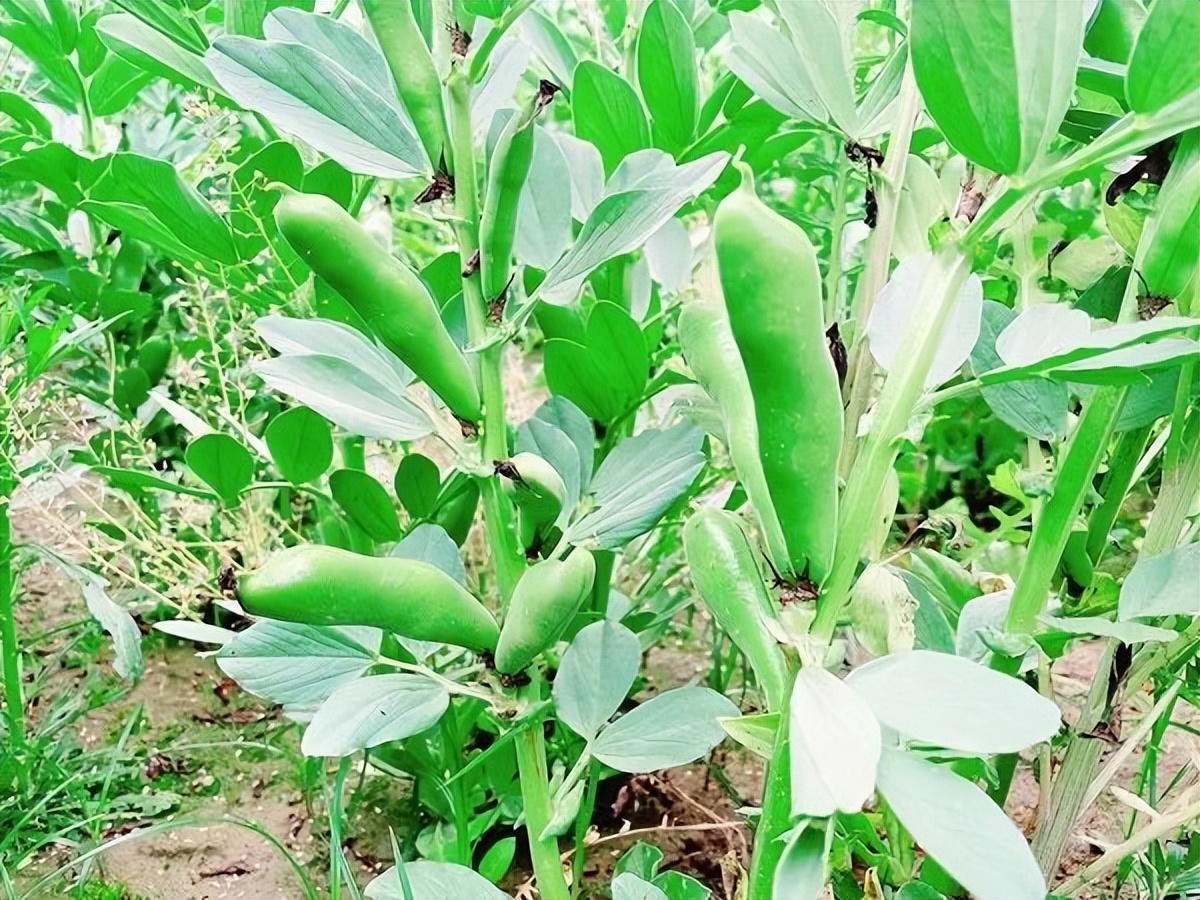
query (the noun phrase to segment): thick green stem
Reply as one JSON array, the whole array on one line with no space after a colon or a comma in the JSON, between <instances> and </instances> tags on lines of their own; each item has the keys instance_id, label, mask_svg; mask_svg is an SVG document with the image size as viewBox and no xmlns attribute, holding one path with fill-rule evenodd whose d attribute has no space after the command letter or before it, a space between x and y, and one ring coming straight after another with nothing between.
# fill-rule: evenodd
<instances>
[{"instance_id":1,"label":"thick green stem","mask_svg":"<svg viewBox=\"0 0 1200 900\"><path fill-rule=\"evenodd\" d=\"M779 724L776 731L772 754L765 773L761 814L755 829L754 845L748 889L745 896L754 900L769 898L774 895L773 884L776 871L786 843L779 838L792 826L791 799L790 751L788 737L788 713L791 687L790 683L779 709Z\"/></svg>"},{"instance_id":2,"label":"thick green stem","mask_svg":"<svg viewBox=\"0 0 1200 900\"><path fill-rule=\"evenodd\" d=\"M843 442L839 471L843 478L848 477L859 447L856 437L859 421L869 404L874 372L874 362L867 348L865 337L866 326L876 297L888 280L901 189L904 181L915 122L921 107L920 97L910 67L902 80L896 124L890 138L886 158L876 192L878 214L876 226L869 240L866 264L857 284L852 310L853 342L848 361L848 373L843 395L847 400Z\"/></svg>"},{"instance_id":3,"label":"thick green stem","mask_svg":"<svg viewBox=\"0 0 1200 900\"><path fill-rule=\"evenodd\" d=\"M552 800L547 777L547 760L543 728L539 726L523 730L514 740L523 802L528 844L539 894L542 900L570 900L570 891L565 879L560 859L557 838L542 839L541 834L552 818ZM535 677L532 683L522 690L522 695L530 704L537 703L541 696L541 681Z\"/></svg>"},{"instance_id":4,"label":"thick green stem","mask_svg":"<svg viewBox=\"0 0 1200 900\"><path fill-rule=\"evenodd\" d=\"M1044 190L1054 187L1065 187L1082 179L1096 168L1143 151L1148 147L1190 128L1200 126L1200 98L1194 91L1148 116L1129 113L1097 139L1073 153L1029 174L1021 182L1016 182L983 209L964 234L964 243L976 243L1004 223L1015 210Z\"/></svg>"},{"instance_id":5,"label":"thick green stem","mask_svg":"<svg viewBox=\"0 0 1200 900\"><path fill-rule=\"evenodd\" d=\"M906 429L923 389L941 335L953 308L958 291L969 273L970 259L956 247L948 247L934 257L917 292L918 305L897 357L902 362L890 372L880 395L872 425L851 473L840 504L836 553L829 577L823 586L811 632L819 640L828 642L832 637L872 526L874 515L885 480L898 452L898 439Z\"/></svg>"},{"instance_id":6,"label":"thick green stem","mask_svg":"<svg viewBox=\"0 0 1200 900\"><path fill-rule=\"evenodd\" d=\"M448 82L451 139L455 185L456 231L464 273L468 271L468 263L479 251L479 211L473 135L470 117L470 84L464 71L459 66L451 74ZM502 601L506 602L524 568L524 561L518 549L511 506L501 490L498 479L487 476L481 485L486 530ZM503 347L501 343L473 355L484 407L482 435L482 456L485 462L508 458L507 436L501 368ZM462 278L464 305L469 338L472 343L481 343L487 332L487 309L482 293L480 273L477 268Z\"/></svg>"},{"instance_id":7,"label":"thick green stem","mask_svg":"<svg viewBox=\"0 0 1200 900\"><path fill-rule=\"evenodd\" d=\"M833 197L833 215L830 225L830 248L828 266L824 280L824 318L827 323L838 321L841 312L840 291L843 271L841 263L843 234L847 219L846 203L850 176L850 165L844 154L839 150Z\"/></svg>"},{"instance_id":8,"label":"thick green stem","mask_svg":"<svg viewBox=\"0 0 1200 900\"><path fill-rule=\"evenodd\" d=\"M1045 608L1052 582L1077 515L1090 490L1128 391L1125 386L1103 386L1086 403L1055 478L1053 491L1041 513L1031 536L1025 561L1013 592L1006 621L1007 631L1014 633L1032 633L1037 617ZM1010 657L996 657L1016 665L1020 660Z\"/></svg>"},{"instance_id":9,"label":"thick green stem","mask_svg":"<svg viewBox=\"0 0 1200 900\"><path fill-rule=\"evenodd\" d=\"M523 730L514 740L523 800L529 849L540 896L545 900L570 900L570 893L559 858L557 839L540 837L552 817L552 800L549 788L544 730L540 726ZM462 66L456 66L447 79L449 122L455 189L456 230L464 273L479 248L479 212L474 143L470 117L470 81ZM519 549L512 520L512 509L496 477L487 477L482 484L485 526L502 602L507 602L526 565ZM484 408L481 440L483 460L496 460L508 457L505 409L501 370L503 343L474 354ZM487 314L478 267L461 279L469 339L475 344L483 340L487 330ZM536 672L530 682L518 695L529 707L541 703L544 685Z\"/></svg>"}]
</instances>

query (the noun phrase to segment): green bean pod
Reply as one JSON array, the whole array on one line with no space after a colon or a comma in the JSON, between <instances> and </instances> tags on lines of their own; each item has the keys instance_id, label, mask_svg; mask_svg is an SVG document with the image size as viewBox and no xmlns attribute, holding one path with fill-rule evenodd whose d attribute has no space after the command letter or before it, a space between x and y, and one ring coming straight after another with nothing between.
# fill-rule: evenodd
<instances>
[{"instance_id":1,"label":"green bean pod","mask_svg":"<svg viewBox=\"0 0 1200 900\"><path fill-rule=\"evenodd\" d=\"M476 422L481 418L480 394L465 357L454 343L425 284L411 269L380 247L346 211L327 196L285 190L273 213L280 231L305 262L352 306L379 340L398 357L461 419Z\"/></svg>"},{"instance_id":2,"label":"green bean pod","mask_svg":"<svg viewBox=\"0 0 1200 900\"><path fill-rule=\"evenodd\" d=\"M698 293L685 301L677 323L677 335L685 360L703 389L718 405L725 428L728 450L738 477L755 511L772 562L780 571L788 571L789 562L781 528L770 496L759 455L758 434L753 397L724 306L711 246L697 276Z\"/></svg>"},{"instance_id":3,"label":"green bean pod","mask_svg":"<svg viewBox=\"0 0 1200 900\"><path fill-rule=\"evenodd\" d=\"M238 599L250 614L286 621L320 626L355 625L378 627L407 638L458 645L475 650L493 650L500 630L490 612L458 582L438 568L426 562L395 557L371 557L328 546L307 543L286 549L271 556L262 567L238 580Z\"/></svg>"},{"instance_id":4,"label":"green bean pod","mask_svg":"<svg viewBox=\"0 0 1200 900\"><path fill-rule=\"evenodd\" d=\"M545 560L526 570L516 585L506 613L495 652L496 669L503 674L514 674L524 669L543 651L549 647L561 636L591 592L596 570L594 557L586 550L576 547L565 561Z\"/></svg>"},{"instance_id":5,"label":"green bean pod","mask_svg":"<svg viewBox=\"0 0 1200 900\"><path fill-rule=\"evenodd\" d=\"M444 151L448 145L440 79L432 56L413 14L410 0L360 0L361 7L376 37L392 75L401 103L412 120L432 167L437 167Z\"/></svg>"},{"instance_id":6,"label":"green bean pod","mask_svg":"<svg viewBox=\"0 0 1200 900\"><path fill-rule=\"evenodd\" d=\"M770 711L780 711L790 682L789 666L781 648L768 626L776 617L776 612L766 588L752 548L735 515L725 510L710 508L699 511L690 518L683 530L683 543L693 583L717 624L730 638L747 659L763 692Z\"/></svg>"},{"instance_id":7,"label":"green bean pod","mask_svg":"<svg viewBox=\"0 0 1200 900\"><path fill-rule=\"evenodd\" d=\"M525 113L514 113L504 126L491 154L480 222L480 267L484 299L490 301L500 296L507 287L513 250L520 196L531 167L535 135L534 118L537 100Z\"/></svg>"},{"instance_id":8,"label":"green bean pod","mask_svg":"<svg viewBox=\"0 0 1200 900\"><path fill-rule=\"evenodd\" d=\"M741 164L742 184L720 204L715 217L714 228L719 277L732 329L753 395L761 464L788 551L790 571L820 585L832 565L837 524L837 465L842 437L842 406L837 374L827 347L823 318L820 274L814 249L801 228L768 208L755 194L751 171Z\"/></svg>"}]
</instances>

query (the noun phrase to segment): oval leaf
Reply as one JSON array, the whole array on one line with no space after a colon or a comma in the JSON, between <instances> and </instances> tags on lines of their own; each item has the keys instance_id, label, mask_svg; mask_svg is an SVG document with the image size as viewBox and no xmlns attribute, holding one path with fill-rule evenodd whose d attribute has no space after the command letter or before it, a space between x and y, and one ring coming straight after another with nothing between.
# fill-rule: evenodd
<instances>
[{"instance_id":1,"label":"oval leaf","mask_svg":"<svg viewBox=\"0 0 1200 900\"><path fill-rule=\"evenodd\" d=\"M721 694L707 688L685 687L665 692L642 704L603 730L593 744L593 755L602 762L620 771L635 773L648 772L685 764L703 756L722 741L725 734L718 720L738 715L737 707Z\"/></svg>"},{"instance_id":2,"label":"oval leaf","mask_svg":"<svg viewBox=\"0 0 1200 900\"><path fill-rule=\"evenodd\" d=\"M857 694L833 674L817 666L808 666L798 673L792 689L788 727L791 771L792 815L826 817L837 811L858 812L873 792L882 739L879 725L870 709Z\"/></svg>"},{"instance_id":3,"label":"oval leaf","mask_svg":"<svg viewBox=\"0 0 1200 900\"><path fill-rule=\"evenodd\" d=\"M264 433L264 438L274 462L286 480L299 484L317 480L326 470L333 460L333 445L332 432L328 422L318 414L304 407L297 407L285 411L272 419Z\"/></svg>"},{"instance_id":4,"label":"oval leaf","mask_svg":"<svg viewBox=\"0 0 1200 900\"><path fill-rule=\"evenodd\" d=\"M450 694L440 685L424 676L409 674L388 674L358 679L338 689L323 703L304 733L300 749L305 755L339 757L367 748L419 734L436 724L448 707Z\"/></svg>"},{"instance_id":5,"label":"oval leaf","mask_svg":"<svg viewBox=\"0 0 1200 900\"><path fill-rule=\"evenodd\" d=\"M977 900L1045 900L1046 885L1022 833L978 787L948 770L906 753L888 750L883 752L878 771L878 790L902 824L911 833L916 842Z\"/></svg>"},{"instance_id":6,"label":"oval leaf","mask_svg":"<svg viewBox=\"0 0 1200 900\"><path fill-rule=\"evenodd\" d=\"M185 461L194 474L207 484L228 504L235 503L241 491L252 482L254 474L254 460L249 450L230 435L214 432L195 439L188 444L185 453Z\"/></svg>"},{"instance_id":7,"label":"oval leaf","mask_svg":"<svg viewBox=\"0 0 1200 900\"><path fill-rule=\"evenodd\" d=\"M1057 706L1022 682L964 658L931 651L920 650L881 657L853 670L845 681L867 704L881 723L909 738L945 748L983 754L1016 752L1030 745L1049 739L1059 730L1061 715Z\"/></svg>"}]
</instances>

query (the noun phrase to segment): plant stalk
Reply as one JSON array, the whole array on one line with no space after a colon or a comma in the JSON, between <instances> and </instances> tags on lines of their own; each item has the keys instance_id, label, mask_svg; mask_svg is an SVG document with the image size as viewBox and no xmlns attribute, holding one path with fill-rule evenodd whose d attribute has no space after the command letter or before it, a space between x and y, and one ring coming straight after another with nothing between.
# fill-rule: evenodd
<instances>
[{"instance_id":1,"label":"plant stalk","mask_svg":"<svg viewBox=\"0 0 1200 900\"><path fill-rule=\"evenodd\" d=\"M904 432L922 392L942 332L953 308L957 293L970 271L970 258L957 247L948 247L933 258L917 294L920 299L910 327L904 338L898 358L902 362L888 374L877 404L874 420L851 473L840 506L836 552L830 574L822 588L811 633L818 640L827 643L832 637L849 592L867 538L884 482L898 452L898 439Z\"/></svg>"},{"instance_id":2,"label":"plant stalk","mask_svg":"<svg viewBox=\"0 0 1200 900\"><path fill-rule=\"evenodd\" d=\"M788 710L790 703L791 684L789 683L779 710L779 722L776 732L771 756L765 772L761 814L755 830L749 884L745 896L755 900L774 896L774 881L776 870L786 845L781 838L792 825L791 802L790 749L788 738Z\"/></svg>"},{"instance_id":3,"label":"plant stalk","mask_svg":"<svg viewBox=\"0 0 1200 900\"><path fill-rule=\"evenodd\" d=\"M470 118L470 83L461 66L456 66L448 81L451 144L455 177L455 226L464 273L468 263L479 251L478 227L479 221L478 189L476 179L474 141ZM502 602L507 602L524 568L524 562L518 550L511 507L494 476L482 479L481 490L489 547L492 553ZM481 453L484 463L507 458L508 453L501 365L504 345L498 344L471 356L479 379L484 409ZM462 279L464 304L469 338L472 343L484 341L488 327L479 268Z\"/></svg>"},{"instance_id":4,"label":"plant stalk","mask_svg":"<svg viewBox=\"0 0 1200 900\"><path fill-rule=\"evenodd\" d=\"M1037 617L1045 607L1053 579L1076 517L1089 491L1108 446L1109 438L1122 408L1128 389L1123 386L1103 386L1087 400L1056 476L1052 494L1042 510L1031 536L1025 561L1013 592L1005 627L1011 633L1032 633ZM997 667L1016 669L1019 658L997 656Z\"/></svg>"},{"instance_id":5,"label":"plant stalk","mask_svg":"<svg viewBox=\"0 0 1200 900\"><path fill-rule=\"evenodd\" d=\"M541 834L552 818L552 798L547 777L547 760L543 729L539 726L523 730L514 740L519 772L529 851L541 900L570 900L571 895L561 865L557 838L542 839ZM535 676L531 684L521 690L521 695L531 704L541 700L541 679Z\"/></svg>"},{"instance_id":6,"label":"plant stalk","mask_svg":"<svg viewBox=\"0 0 1200 900\"><path fill-rule=\"evenodd\" d=\"M921 104L911 67L907 67L900 88L900 98L895 127L892 132L876 193L878 216L876 226L870 239L866 263L856 287L852 311L853 333L844 396L847 400L843 442L839 471L843 478L848 478L859 447L856 437L859 422L869 403L874 372L874 362L868 350L865 338L866 326L876 297L888 280L901 189L904 181L912 135Z\"/></svg>"},{"instance_id":7,"label":"plant stalk","mask_svg":"<svg viewBox=\"0 0 1200 900\"><path fill-rule=\"evenodd\" d=\"M514 739L531 860L541 900L570 900L570 893L559 859L557 839L540 837L552 817L544 729L535 726L524 730ZM447 81L449 124L455 184L456 230L464 273L468 261L479 251L479 211L474 142L470 116L471 83L464 67L456 64ZM486 532L502 603L506 604L526 564L518 548L511 509L496 477L485 477L481 486ZM503 342L473 355L485 411L481 437L484 461L507 458L507 430L501 369ZM478 268L462 279L468 334L472 343L482 342L487 332L487 312ZM530 707L540 704L544 686L536 673L530 684L520 690L519 697Z\"/></svg>"}]
</instances>

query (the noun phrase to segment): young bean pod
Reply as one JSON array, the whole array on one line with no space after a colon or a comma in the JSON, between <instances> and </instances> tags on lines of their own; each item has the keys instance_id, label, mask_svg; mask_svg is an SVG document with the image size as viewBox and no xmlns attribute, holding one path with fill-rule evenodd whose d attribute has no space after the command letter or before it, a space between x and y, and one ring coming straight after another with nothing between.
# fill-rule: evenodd
<instances>
[{"instance_id":1,"label":"young bean pod","mask_svg":"<svg viewBox=\"0 0 1200 900\"><path fill-rule=\"evenodd\" d=\"M334 201L322 195L300 193L287 189L273 211L280 231L305 262L355 309L376 337L397 356L460 418L474 423L481 419L480 394L465 357L454 343L425 284L413 271L380 247L351 216Z\"/></svg>"},{"instance_id":2,"label":"young bean pod","mask_svg":"<svg viewBox=\"0 0 1200 900\"><path fill-rule=\"evenodd\" d=\"M436 167L448 145L441 84L432 56L413 14L411 3L406 0L360 0L361 7L378 41L393 78L401 102L412 121L432 166Z\"/></svg>"},{"instance_id":3,"label":"young bean pod","mask_svg":"<svg viewBox=\"0 0 1200 900\"><path fill-rule=\"evenodd\" d=\"M534 122L537 115L550 99L557 88L544 81L539 91L523 111L513 113L505 124L491 153L480 221L480 267L484 299L491 302L502 296L508 286L521 192L529 174L533 156L535 133Z\"/></svg>"},{"instance_id":4,"label":"young bean pod","mask_svg":"<svg viewBox=\"0 0 1200 900\"><path fill-rule=\"evenodd\" d=\"M771 499L760 458L754 400L725 309L717 274L715 257L710 246L696 278L698 293L685 301L677 323L677 336L685 359L699 383L719 407L726 434L728 450L737 475L756 514L771 561L779 571L788 572L789 560L780 525Z\"/></svg>"},{"instance_id":5,"label":"young bean pod","mask_svg":"<svg viewBox=\"0 0 1200 900\"><path fill-rule=\"evenodd\" d=\"M683 543L693 583L717 624L730 638L747 659L764 694L768 709L774 711L780 710L790 679L789 665L767 623L775 618L776 612L766 588L753 550L735 515L721 509L704 509L692 516L683 529Z\"/></svg>"},{"instance_id":6,"label":"young bean pod","mask_svg":"<svg viewBox=\"0 0 1200 900\"><path fill-rule=\"evenodd\" d=\"M731 326L753 395L762 467L788 551L791 572L820 585L832 565L837 524L837 464L842 437L842 406L837 374L827 347L822 309L821 280L815 252L803 229L768 208L755 194L750 168L740 164L742 184L720 204L715 216L714 229L719 276Z\"/></svg>"},{"instance_id":7,"label":"young bean pod","mask_svg":"<svg viewBox=\"0 0 1200 900\"><path fill-rule=\"evenodd\" d=\"M595 561L591 553L576 547L565 561L545 560L525 571L515 588L509 604L495 653L496 669L503 674L515 674L527 667L542 652L558 639L578 612L591 591L596 571Z\"/></svg>"},{"instance_id":8,"label":"young bean pod","mask_svg":"<svg viewBox=\"0 0 1200 900\"><path fill-rule=\"evenodd\" d=\"M244 608L252 614L285 621L316 625L359 625L377 627L411 639L453 644L476 650L493 650L500 630L490 612L457 581L433 565L422 561L392 557L369 557L333 547L306 543L277 552L259 569L239 579L237 595Z\"/></svg>"}]
</instances>

